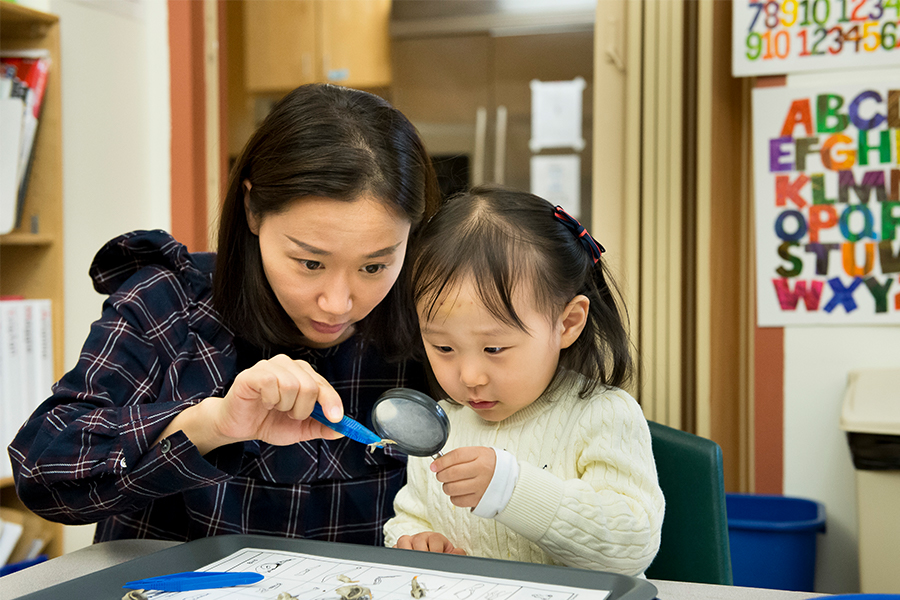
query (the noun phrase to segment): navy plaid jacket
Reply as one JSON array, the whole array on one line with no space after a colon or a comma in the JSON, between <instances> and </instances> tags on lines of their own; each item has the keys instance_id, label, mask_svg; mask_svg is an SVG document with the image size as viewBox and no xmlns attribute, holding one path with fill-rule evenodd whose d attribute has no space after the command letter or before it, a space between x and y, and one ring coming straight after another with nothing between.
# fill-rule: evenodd
<instances>
[{"instance_id":1,"label":"navy plaid jacket","mask_svg":"<svg viewBox=\"0 0 900 600\"><path fill-rule=\"evenodd\" d=\"M100 318L92 326L76 366L53 386L52 394L25 423L9 448L18 495L31 510L49 520L72 524L99 522L95 541L128 538L187 540L223 534L260 534L381 545L383 523L392 516L392 500L406 478L403 455L367 451L365 446L345 438L333 441L318 440L279 448L259 441L231 444L202 456L181 431L150 447L169 423L182 409L207 397L225 395L239 370L268 355L243 343L222 324L210 301L214 254L190 253L164 231L141 231L118 237L101 248L90 270L96 290L109 295ZM353 337L339 346L321 350L303 348L287 354L309 362L341 395L346 415L366 423L375 399L387 388L403 386L426 390L423 368L417 363L388 363Z\"/></svg>"}]
</instances>

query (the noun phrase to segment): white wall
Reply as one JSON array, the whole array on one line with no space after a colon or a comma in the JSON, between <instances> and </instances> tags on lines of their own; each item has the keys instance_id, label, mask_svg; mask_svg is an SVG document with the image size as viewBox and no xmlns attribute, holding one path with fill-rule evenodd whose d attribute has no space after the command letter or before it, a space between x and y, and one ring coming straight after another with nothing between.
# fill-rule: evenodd
<instances>
[{"instance_id":1,"label":"white wall","mask_svg":"<svg viewBox=\"0 0 900 600\"><path fill-rule=\"evenodd\" d=\"M65 369L73 367L92 321L99 317L103 297L94 291L87 272L94 255L107 240L132 229L170 228L170 136L168 38L166 2L159 0L51 0L43 9L60 16L62 89L65 280ZM67 552L91 543L94 526L67 528L64 547Z\"/></svg>"},{"instance_id":2,"label":"white wall","mask_svg":"<svg viewBox=\"0 0 900 600\"><path fill-rule=\"evenodd\" d=\"M855 474L845 434L839 428L840 413L848 372L857 368L900 367L900 327L787 327L785 333L784 495L817 500L825 505L827 533L818 537L816 591L835 593L859 592L858 545Z\"/></svg>"}]
</instances>

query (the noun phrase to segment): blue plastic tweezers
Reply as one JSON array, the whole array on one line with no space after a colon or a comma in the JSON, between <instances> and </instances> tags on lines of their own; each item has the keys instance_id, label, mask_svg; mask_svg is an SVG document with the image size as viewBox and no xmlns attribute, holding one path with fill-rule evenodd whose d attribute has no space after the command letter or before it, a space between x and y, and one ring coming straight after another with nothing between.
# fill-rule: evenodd
<instances>
[{"instance_id":1,"label":"blue plastic tweezers","mask_svg":"<svg viewBox=\"0 0 900 600\"><path fill-rule=\"evenodd\" d=\"M127 582L122 588L153 590L175 592L229 587L256 583L264 579L264 575L252 572L203 572L193 571L148 578Z\"/></svg>"},{"instance_id":2,"label":"blue plastic tweezers","mask_svg":"<svg viewBox=\"0 0 900 600\"><path fill-rule=\"evenodd\" d=\"M310 416L322 424L343 435L358 442L369 445L372 444L382 445L382 438L358 422L346 416L343 417L338 423L334 423L328 420L325 416L320 405L316 403Z\"/></svg>"}]
</instances>

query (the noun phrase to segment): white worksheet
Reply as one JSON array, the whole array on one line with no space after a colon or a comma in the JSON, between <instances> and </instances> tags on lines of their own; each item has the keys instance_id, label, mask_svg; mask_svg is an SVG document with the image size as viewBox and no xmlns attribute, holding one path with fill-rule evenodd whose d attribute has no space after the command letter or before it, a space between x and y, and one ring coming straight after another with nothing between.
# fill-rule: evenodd
<instances>
[{"instance_id":1,"label":"white worksheet","mask_svg":"<svg viewBox=\"0 0 900 600\"><path fill-rule=\"evenodd\" d=\"M520 581L341 559L291 552L250 548L245 548L200 569L198 571L245 571L261 573L266 578L256 584L216 589L185 592L144 592L150 600L250 600L276 600L279 594L286 592L300 600L341 600L337 588L349 585L359 585L370 589L373 600L411 600L412 577L426 590L422 600L602 600L609 595L607 591Z\"/></svg>"}]
</instances>

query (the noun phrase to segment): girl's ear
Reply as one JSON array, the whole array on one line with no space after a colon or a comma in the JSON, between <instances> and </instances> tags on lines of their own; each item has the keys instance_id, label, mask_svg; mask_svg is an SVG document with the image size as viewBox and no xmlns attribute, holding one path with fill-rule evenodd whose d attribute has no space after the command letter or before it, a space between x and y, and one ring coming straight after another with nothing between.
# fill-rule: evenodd
<instances>
[{"instance_id":1,"label":"girl's ear","mask_svg":"<svg viewBox=\"0 0 900 600\"><path fill-rule=\"evenodd\" d=\"M567 304L560 317L560 324L562 328L560 342L560 349L568 348L577 340L585 327L587 323L590 301L585 295L577 295Z\"/></svg>"},{"instance_id":2,"label":"girl's ear","mask_svg":"<svg viewBox=\"0 0 900 600\"><path fill-rule=\"evenodd\" d=\"M259 235L259 219L254 214L250 208L249 201L250 203L249 193L252 187L251 183L248 179L244 179L243 183L244 195L244 206L246 218L250 229L254 235Z\"/></svg>"}]
</instances>

